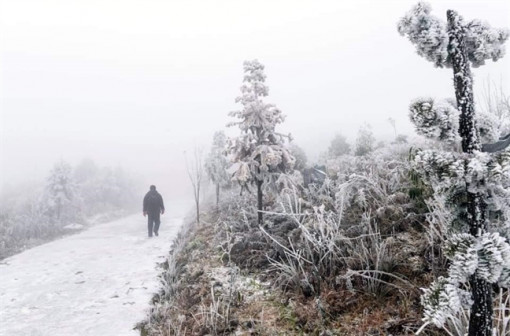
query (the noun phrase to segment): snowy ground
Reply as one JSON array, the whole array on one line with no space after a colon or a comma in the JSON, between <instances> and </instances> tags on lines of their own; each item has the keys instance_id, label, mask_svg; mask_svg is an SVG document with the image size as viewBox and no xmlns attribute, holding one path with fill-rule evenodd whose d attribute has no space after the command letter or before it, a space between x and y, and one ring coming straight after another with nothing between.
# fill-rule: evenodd
<instances>
[{"instance_id":1,"label":"snowy ground","mask_svg":"<svg viewBox=\"0 0 510 336\"><path fill-rule=\"evenodd\" d=\"M152 294L158 286L156 263L162 262L182 222L182 217L162 216L162 224L159 237L147 238L146 220L141 214L97 226L76 235L42 245L6 259L0 262L0 336L84 336L93 335L109 336L140 335L132 329L143 318Z\"/></svg>"}]
</instances>

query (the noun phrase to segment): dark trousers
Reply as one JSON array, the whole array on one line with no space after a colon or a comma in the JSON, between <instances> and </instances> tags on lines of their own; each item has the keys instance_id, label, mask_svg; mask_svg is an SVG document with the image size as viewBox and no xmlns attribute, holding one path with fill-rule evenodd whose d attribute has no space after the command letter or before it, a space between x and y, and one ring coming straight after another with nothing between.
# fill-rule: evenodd
<instances>
[{"instance_id":1,"label":"dark trousers","mask_svg":"<svg viewBox=\"0 0 510 336\"><path fill-rule=\"evenodd\" d=\"M153 231L157 234L159 230L160 222L160 214L159 212L157 213L148 213L148 236L151 237L152 237Z\"/></svg>"}]
</instances>

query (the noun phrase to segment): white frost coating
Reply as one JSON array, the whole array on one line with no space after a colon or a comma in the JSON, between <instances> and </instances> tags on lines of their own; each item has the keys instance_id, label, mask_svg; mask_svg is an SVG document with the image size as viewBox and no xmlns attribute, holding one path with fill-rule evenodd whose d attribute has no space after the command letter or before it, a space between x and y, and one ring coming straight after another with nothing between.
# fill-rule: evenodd
<instances>
[{"instance_id":1,"label":"white frost coating","mask_svg":"<svg viewBox=\"0 0 510 336\"><path fill-rule=\"evenodd\" d=\"M67 215L68 206L73 202L76 195L76 186L72 178L72 170L70 165L63 161L61 161L53 167L47 180L44 195L45 204L43 203L46 208L45 210L52 216L58 220Z\"/></svg>"},{"instance_id":2,"label":"white frost coating","mask_svg":"<svg viewBox=\"0 0 510 336\"><path fill-rule=\"evenodd\" d=\"M133 329L134 325L144 319L152 296L159 288L157 263L164 261L173 238L178 232L182 219L163 216L159 236L148 240L146 219L141 214L109 223L98 225L78 234L42 245L6 259L0 263L0 335L11 336L98 336L136 336L141 334Z\"/></svg>"},{"instance_id":3,"label":"white frost coating","mask_svg":"<svg viewBox=\"0 0 510 336\"><path fill-rule=\"evenodd\" d=\"M418 134L433 140L442 141L452 144L456 144L460 143L459 126L459 119L460 111L457 109L456 104L452 99L446 99L437 101L429 97L424 98L417 98L410 104L409 111L409 115L411 122L415 125L415 129ZM482 143L492 143L497 141L502 136L507 135L501 132L501 122L495 114L489 113L477 112L475 116L477 129Z\"/></svg>"},{"instance_id":4,"label":"white frost coating","mask_svg":"<svg viewBox=\"0 0 510 336\"><path fill-rule=\"evenodd\" d=\"M459 128L459 116L460 112L457 109L454 102L447 100L436 102L431 98L418 98L410 106L410 118L416 127L416 132L425 137L450 143L460 143Z\"/></svg>"},{"instance_id":5,"label":"white frost coating","mask_svg":"<svg viewBox=\"0 0 510 336\"><path fill-rule=\"evenodd\" d=\"M492 233L486 233L479 237L474 237L466 233L453 235L447 240L445 252L447 256L452 262L450 267L448 280L450 284L455 285L467 282L469 277L476 272L479 277L491 283L496 283L504 278L503 270L510 270L510 246L504 237L502 237L496 232Z\"/></svg>"},{"instance_id":6,"label":"white frost coating","mask_svg":"<svg viewBox=\"0 0 510 336\"><path fill-rule=\"evenodd\" d=\"M239 120L229 123L228 126L238 126L242 133L236 138L228 140L228 151L234 164L238 164L238 169L234 172L232 180L238 182L242 185L255 181L274 182L280 173L286 173L292 171L295 160L285 144L285 139L290 139L290 135L283 135L276 132L275 127L284 121L285 117L274 105L265 103L262 99L268 95L268 89L264 82L266 77L263 71L264 67L259 61L255 60L244 62L244 83L241 87L241 96L237 97L236 102L242 103L243 109L229 113L229 115Z\"/></svg>"},{"instance_id":7,"label":"white frost coating","mask_svg":"<svg viewBox=\"0 0 510 336\"><path fill-rule=\"evenodd\" d=\"M430 14L431 10L431 6L421 1L398 22L398 30L401 35L406 36L416 47L417 53L438 67L446 67L450 68L452 65L447 52L448 42L448 36L445 22ZM474 20L464 25L466 32L466 46L468 59L474 67L484 65L486 60L490 60L496 61L504 56L504 44L509 36L509 30L493 28L486 23L476 20Z\"/></svg>"},{"instance_id":8,"label":"white frost coating","mask_svg":"<svg viewBox=\"0 0 510 336\"><path fill-rule=\"evenodd\" d=\"M206 171L209 177L214 184L221 186L227 185L230 179L229 175L227 171L228 167L228 162L224 152L225 152L227 139L225 134L222 130L214 134L213 138L213 142L211 150L205 162Z\"/></svg>"},{"instance_id":9,"label":"white frost coating","mask_svg":"<svg viewBox=\"0 0 510 336\"><path fill-rule=\"evenodd\" d=\"M440 277L433 282L429 288L423 289L424 293L421 298L421 303L424 308L424 322L432 323L438 327L442 327L451 316L455 316L461 309L465 309L470 307L472 303L469 292L450 284L447 279Z\"/></svg>"},{"instance_id":10,"label":"white frost coating","mask_svg":"<svg viewBox=\"0 0 510 336\"><path fill-rule=\"evenodd\" d=\"M505 239L497 233L487 233L479 237L474 237L468 234L456 234L449 238L446 244L446 255L451 261L448 278L440 277L434 281L429 288L424 290L421 302L424 307L424 322L432 323L438 327L442 327L450 316L453 316L462 309L468 309L471 305L471 294L458 287L468 282L470 276L476 272L477 276L491 283L497 283L508 288L510 269L510 246Z\"/></svg>"},{"instance_id":11,"label":"white frost coating","mask_svg":"<svg viewBox=\"0 0 510 336\"><path fill-rule=\"evenodd\" d=\"M466 282L471 275L474 274L478 266L477 250L475 247L475 238L469 234L465 233L452 235L445 244L445 255L452 261L448 273L448 282L453 285L457 285Z\"/></svg>"},{"instance_id":12,"label":"white frost coating","mask_svg":"<svg viewBox=\"0 0 510 336\"><path fill-rule=\"evenodd\" d=\"M428 3L420 2L398 22L398 30L401 35L407 36L412 43L416 46L417 53L429 61L433 62L435 66L442 67L448 64L447 60L448 54L447 50L448 40L448 36L446 30L446 24L434 16L430 15L431 7Z\"/></svg>"},{"instance_id":13,"label":"white frost coating","mask_svg":"<svg viewBox=\"0 0 510 336\"><path fill-rule=\"evenodd\" d=\"M410 119L416 126L417 133L450 145L455 144L460 139L464 153L448 152L437 150L418 150L413 161L413 166L433 189L435 194L446 198L446 207L451 213L445 250L447 256L451 261L448 272L448 278L441 277L426 289L421 299L424 310L424 326L431 323L441 328L462 309L470 309L472 304L462 305L470 300L470 293L463 290L472 275L491 283L497 283L501 286L508 286L510 275L510 155L503 151L492 155L480 152L481 146L480 140L491 143L501 136L496 119L489 115L476 114L473 105L472 80L470 65L476 67L484 64L487 59L497 60L504 55L503 43L508 39L508 31L495 29L479 21L472 21L465 24L460 16L453 11L448 11L448 26L440 20L430 15L430 6L420 2L397 24L400 34L408 37L416 47L418 53L438 67L453 67L457 103L450 106L440 106L429 98L415 101L410 108ZM469 224L471 232L479 231L476 235L463 233L462 224Z\"/></svg>"},{"instance_id":14,"label":"white frost coating","mask_svg":"<svg viewBox=\"0 0 510 336\"><path fill-rule=\"evenodd\" d=\"M492 28L488 23L478 20L474 20L466 24L466 45L468 52L468 58L473 66L474 67L478 67L485 64L485 61L490 59L496 61L503 57L505 54L505 49L503 45L507 40L509 36L509 29L500 29Z\"/></svg>"}]
</instances>

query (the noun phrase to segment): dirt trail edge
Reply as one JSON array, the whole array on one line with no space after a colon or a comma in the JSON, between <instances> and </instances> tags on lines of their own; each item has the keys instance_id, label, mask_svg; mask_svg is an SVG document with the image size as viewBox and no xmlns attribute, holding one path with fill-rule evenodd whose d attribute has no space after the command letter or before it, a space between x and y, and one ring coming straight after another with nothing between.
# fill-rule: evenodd
<instances>
[{"instance_id":1,"label":"dirt trail edge","mask_svg":"<svg viewBox=\"0 0 510 336\"><path fill-rule=\"evenodd\" d=\"M95 335L110 336L139 335L139 332L132 329L137 322L144 318L152 296L158 289L158 275L160 271L156 264L164 261L172 241L179 230L182 222L182 217L163 216L159 237L147 238L146 219L139 214L93 227L81 233L39 246L3 260L0 264L0 335L37 336L82 336Z\"/></svg>"}]
</instances>

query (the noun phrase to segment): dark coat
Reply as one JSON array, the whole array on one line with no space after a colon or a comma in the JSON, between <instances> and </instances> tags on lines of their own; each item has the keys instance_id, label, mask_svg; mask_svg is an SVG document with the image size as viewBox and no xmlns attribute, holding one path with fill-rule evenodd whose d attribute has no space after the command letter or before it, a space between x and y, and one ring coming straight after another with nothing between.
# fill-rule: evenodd
<instances>
[{"instance_id":1,"label":"dark coat","mask_svg":"<svg viewBox=\"0 0 510 336\"><path fill-rule=\"evenodd\" d=\"M143 211L148 213L149 214L159 214L160 212L165 210L165 209L162 197L156 190L150 190L145 196L143 200Z\"/></svg>"}]
</instances>

